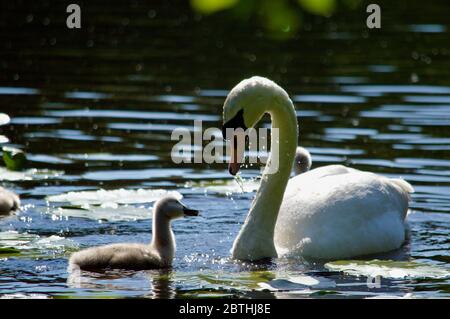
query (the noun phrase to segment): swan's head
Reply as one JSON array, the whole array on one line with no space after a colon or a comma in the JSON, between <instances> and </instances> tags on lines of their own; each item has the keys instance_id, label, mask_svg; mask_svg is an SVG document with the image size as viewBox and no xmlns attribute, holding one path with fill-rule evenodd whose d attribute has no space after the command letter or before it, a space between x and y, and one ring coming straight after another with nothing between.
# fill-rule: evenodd
<instances>
[{"instance_id":1,"label":"swan's head","mask_svg":"<svg viewBox=\"0 0 450 319\"><path fill-rule=\"evenodd\" d=\"M249 128L253 128L262 117L266 113L270 112L272 106L278 100L289 100L287 93L279 86L274 82L266 78L257 76L253 76L240 82L230 91L224 103L223 110L223 123L222 132L224 139L230 140L234 139L234 149L232 149L232 156L229 167L229 171L234 176L238 171L244 155L243 147L237 148L237 137Z\"/></svg>"},{"instance_id":2,"label":"swan's head","mask_svg":"<svg viewBox=\"0 0 450 319\"><path fill-rule=\"evenodd\" d=\"M229 93L224 103L223 110L223 129L230 128L234 129L241 128L245 130L248 128L254 127L264 114L268 112L276 97L289 99L287 93L278 85L274 82L266 78L258 76L254 76L238 83Z\"/></svg>"},{"instance_id":3,"label":"swan's head","mask_svg":"<svg viewBox=\"0 0 450 319\"><path fill-rule=\"evenodd\" d=\"M156 215L156 214L161 215L165 217L169 220L180 218L187 216L197 216L200 212L197 210L191 209L187 207L174 197L168 196L158 200L155 204L153 214Z\"/></svg>"},{"instance_id":4,"label":"swan's head","mask_svg":"<svg viewBox=\"0 0 450 319\"><path fill-rule=\"evenodd\" d=\"M295 156L294 165L294 171L296 175L303 173L310 170L312 163L311 155L310 155L309 151L302 147L297 147Z\"/></svg>"}]
</instances>

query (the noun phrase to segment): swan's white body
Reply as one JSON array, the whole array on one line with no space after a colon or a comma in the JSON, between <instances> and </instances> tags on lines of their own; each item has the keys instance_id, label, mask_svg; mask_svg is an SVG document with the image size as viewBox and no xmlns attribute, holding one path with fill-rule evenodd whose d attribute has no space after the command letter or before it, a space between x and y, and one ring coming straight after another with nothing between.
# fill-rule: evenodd
<instances>
[{"instance_id":1,"label":"swan's white body","mask_svg":"<svg viewBox=\"0 0 450 319\"><path fill-rule=\"evenodd\" d=\"M289 180L280 209L275 229L275 244L278 254L282 256L301 256L320 259L341 259L393 250L401 246L405 239L405 221L409 198L408 192L412 191L411 185L400 179L389 179L369 172L365 172L338 165L330 165L315 169L294 177Z\"/></svg>"},{"instance_id":2,"label":"swan's white body","mask_svg":"<svg viewBox=\"0 0 450 319\"><path fill-rule=\"evenodd\" d=\"M254 260L269 257L284 256L320 259L332 259L347 258L389 251L400 247L405 239L405 218L408 208L409 194L414 189L402 179L389 179L382 176L338 165L320 167L289 179L297 145L298 131L296 117L292 103L286 92L272 81L257 76L240 82L229 94L224 106L224 122L230 121L236 124L236 114L242 109L242 120L245 127L253 127L265 112L272 116L272 129L277 128L279 132L279 140L274 140L273 134L271 144L279 143L279 168L273 175L270 166L276 159L273 153L270 157L259 188L244 224L233 245L232 254L235 259Z\"/></svg>"}]
</instances>

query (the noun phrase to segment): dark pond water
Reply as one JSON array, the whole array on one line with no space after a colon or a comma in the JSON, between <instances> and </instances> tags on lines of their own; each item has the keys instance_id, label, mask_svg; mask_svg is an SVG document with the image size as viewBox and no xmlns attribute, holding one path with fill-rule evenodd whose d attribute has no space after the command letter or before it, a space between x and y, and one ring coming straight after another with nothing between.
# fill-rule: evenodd
<instances>
[{"instance_id":1,"label":"dark pond water","mask_svg":"<svg viewBox=\"0 0 450 319\"><path fill-rule=\"evenodd\" d=\"M26 150L29 159L28 170L16 173L0 168L1 184L21 195L23 210L16 215L0 219L0 247L16 247L15 253L0 253L0 297L100 298L123 297L281 297L285 298L400 297L449 297L450 231L450 22L448 0L425 5L420 1L408 1L408 7L383 1L382 30L372 31L365 27L365 7L335 15L332 19L304 16L302 27L295 37L282 41L268 37L257 22L240 23L223 14L211 17L201 17L193 13L187 4L149 1L98 1L82 4L83 24L79 31L65 29L65 2L47 1L18 1L2 5L0 24L0 112L9 114L12 123L1 127L0 135L10 140L7 144ZM296 105L300 129L299 144L309 149L313 157L313 167L338 163L392 177L403 177L415 187L409 218L412 239L398 251L382 256L383 262L372 260L326 264L284 259L258 264L240 263L229 259L229 250L249 208L254 191L242 192L223 164L174 164L170 159L172 129L179 127L193 128L193 120L203 120L203 129L221 126L222 105L226 94L238 81L255 74L270 77L286 89ZM116 242L146 242L150 240L151 204L145 200L160 193L151 190L177 191L186 203L201 210L203 216L174 222L178 253L171 271L84 273L79 281L71 281L66 269L68 255L81 248ZM70 203L52 201L52 196L81 191L96 191L101 188L111 192L73 194ZM260 170L251 166L242 173L247 187ZM128 205L117 203L117 198L130 198ZM77 205L86 209L73 209Z\"/></svg>"}]
</instances>

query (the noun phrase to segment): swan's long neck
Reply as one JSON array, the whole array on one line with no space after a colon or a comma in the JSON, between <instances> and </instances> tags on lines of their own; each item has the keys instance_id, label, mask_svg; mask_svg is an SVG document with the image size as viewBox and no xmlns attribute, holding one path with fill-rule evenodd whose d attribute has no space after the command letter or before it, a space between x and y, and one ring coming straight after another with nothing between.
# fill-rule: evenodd
<instances>
[{"instance_id":1,"label":"swan's long neck","mask_svg":"<svg viewBox=\"0 0 450 319\"><path fill-rule=\"evenodd\" d=\"M276 257L277 255L273 239L275 226L280 206L282 202L285 189L290 176L297 145L298 131L296 116L293 104L288 97L282 98L278 96L273 99L273 103L268 107L268 112L271 116L272 122L272 128L271 145L272 151L262 177L261 183L246 220L240 232L233 245L232 252L233 258L247 260L256 260L269 257ZM275 145L278 145L278 154L273 151ZM277 160L279 164L278 170L274 169L273 165L276 165ZM278 129L279 135L273 134L274 129Z\"/></svg>"},{"instance_id":2,"label":"swan's long neck","mask_svg":"<svg viewBox=\"0 0 450 319\"><path fill-rule=\"evenodd\" d=\"M151 245L156 251L159 255L163 263L170 263L175 253L176 246L174 237L173 233L171 229L170 221L167 217L162 214L155 213L153 217L152 226L152 241Z\"/></svg>"}]
</instances>

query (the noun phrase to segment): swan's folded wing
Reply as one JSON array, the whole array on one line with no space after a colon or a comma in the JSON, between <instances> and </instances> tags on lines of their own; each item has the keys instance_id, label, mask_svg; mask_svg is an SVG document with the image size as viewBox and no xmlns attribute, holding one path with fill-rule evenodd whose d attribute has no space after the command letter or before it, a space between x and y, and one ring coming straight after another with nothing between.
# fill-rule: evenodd
<instances>
[{"instance_id":1,"label":"swan's folded wing","mask_svg":"<svg viewBox=\"0 0 450 319\"><path fill-rule=\"evenodd\" d=\"M281 251L304 255L317 258L339 258L379 252L398 248L404 240L404 218L408 209L409 193L413 188L403 180L394 180L372 173L355 170L346 173L339 169L341 174L320 175L320 177L298 178L288 185L280 210L275 231L275 240L277 247Z\"/></svg>"},{"instance_id":2,"label":"swan's folded wing","mask_svg":"<svg viewBox=\"0 0 450 319\"><path fill-rule=\"evenodd\" d=\"M284 201L293 196L297 196L298 193L304 190L312 188L310 187L316 184L320 179L327 178L334 176L348 174L352 173L361 172L361 171L343 166L344 165L327 165L309 171L299 175L295 176L288 181L288 184L285 192L283 201Z\"/></svg>"},{"instance_id":3,"label":"swan's folded wing","mask_svg":"<svg viewBox=\"0 0 450 319\"><path fill-rule=\"evenodd\" d=\"M390 182L403 191L407 193L414 193L414 189L408 182L403 179L399 178L395 178L397 179L390 179Z\"/></svg>"}]
</instances>

